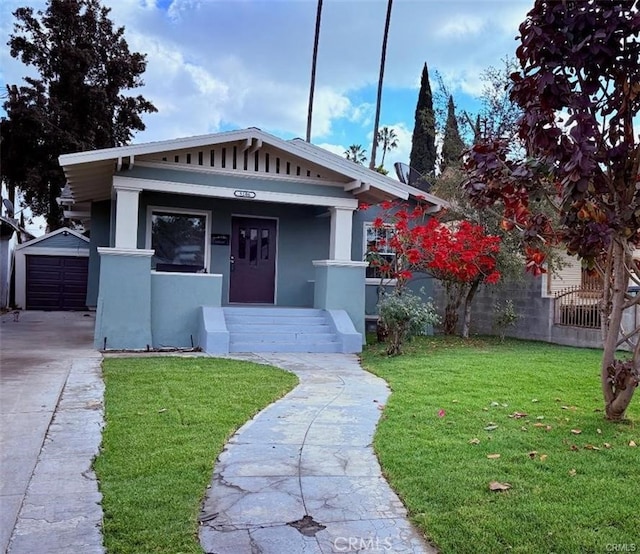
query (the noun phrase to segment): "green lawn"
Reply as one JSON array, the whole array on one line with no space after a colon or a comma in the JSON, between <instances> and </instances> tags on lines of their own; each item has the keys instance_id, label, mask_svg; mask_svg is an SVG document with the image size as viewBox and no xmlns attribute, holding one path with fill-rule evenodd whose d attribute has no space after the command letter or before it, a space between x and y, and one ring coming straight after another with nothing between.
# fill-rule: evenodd
<instances>
[{"instance_id":1,"label":"green lawn","mask_svg":"<svg viewBox=\"0 0 640 554\"><path fill-rule=\"evenodd\" d=\"M149 358L113 358L104 360L106 427L103 434L102 452L94 464L103 498L105 542L108 552L120 554L181 553L202 553L197 538L197 517L206 488L211 479L214 462L230 435L241 425L261 409L293 388L297 382L296 376L274 368L240 361L206 358L153 357Z\"/></svg>"},{"instance_id":2,"label":"green lawn","mask_svg":"<svg viewBox=\"0 0 640 554\"><path fill-rule=\"evenodd\" d=\"M474 339L465 343L457 339L423 337L408 345L405 356L387 358L381 345L372 345L362 354L363 365L386 380L393 390L375 438L375 447L387 478L406 504L414 521L443 554L511 552L526 553L552 553L607 552L614 548L640 551L640 448L629 446L631 440L640 446L640 391L626 414L630 420L621 424L608 423L603 417L599 378L600 351L525 342ZM512 485L506 492L491 492L488 485L492 480Z\"/></svg>"}]
</instances>

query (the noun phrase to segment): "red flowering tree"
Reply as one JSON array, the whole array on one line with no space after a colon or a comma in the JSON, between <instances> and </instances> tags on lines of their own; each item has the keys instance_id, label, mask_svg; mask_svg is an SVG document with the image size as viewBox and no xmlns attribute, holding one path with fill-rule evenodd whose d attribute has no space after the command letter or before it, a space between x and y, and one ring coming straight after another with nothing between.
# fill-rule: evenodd
<instances>
[{"instance_id":1,"label":"red flowering tree","mask_svg":"<svg viewBox=\"0 0 640 554\"><path fill-rule=\"evenodd\" d=\"M377 243L389 248L395 254L393 258L378 256L374 246L367 255L371 265L379 267L382 277L397 280L396 290L400 294L415 272L426 273L441 281L445 290L446 302L443 326L445 334L455 334L457 325L459 309L463 302L465 315L462 335L468 338L471 304L478 287L483 283L492 284L499 282L500 274L496 269L496 258L500 248L500 237L487 235L483 227L466 221L444 223L435 217L425 219L426 206L420 201L414 207L401 203L383 202L380 206L383 211L374 221L373 226L379 230L390 226L393 230L388 240Z\"/></svg>"},{"instance_id":2,"label":"red flowering tree","mask_svg":"<svg viewBox=\"0 0 640 554\"><path fill-rule=\"evenodd\" d=\"M582 258L587 266L600 270L605 285L601 304L604 351L601 366L601 382L607 419L621 420L640 381L640 326L636 321L625 329L623 313L640 305L640 296L629 293L629 283L640 283L640 268L633 255L640 243L640 142L634 126L640 107L640 14L636 0L586 0L579 2L537 0L520 27L520 42L516 53L521 69L512 75L511 97L524 111L518 125L518 135L525 147L527 156L523 161L514 160L506 141L498 140L476 144L468 154L466 168L470 176L465 186L476 206L497 208L503 211L504 227L518 232L526 246L527 267L534 275L543 272L545 259L542 249L555 244ZM616 353L624 345L632 351L632 360L616 359ZM556 222L541 207L550 202L559 214Z\"/></svg>"}]
</instances>

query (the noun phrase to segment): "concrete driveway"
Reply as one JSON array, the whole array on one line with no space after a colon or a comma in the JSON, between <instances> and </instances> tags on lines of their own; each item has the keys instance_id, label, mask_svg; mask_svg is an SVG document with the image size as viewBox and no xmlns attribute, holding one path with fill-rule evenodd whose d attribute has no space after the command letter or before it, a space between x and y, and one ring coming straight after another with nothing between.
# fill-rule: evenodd
<instances>
[{"instance_id":1,"label":"concrete driveway","mask_svg":"<svg viewBox=\"0 0 640 554\"><path fill-rule=\"evenodd\" d=\"M91 469L92 458L98 453L103 417L102 405L103 387L100 375L101 355L92 348L94 314L82 312L20 312L18 320L12 313L1 315L0 327L0 551L15 554L42 552L103 552L100 526L102 514L97 483Z\"/></svg>"}]
</instances>

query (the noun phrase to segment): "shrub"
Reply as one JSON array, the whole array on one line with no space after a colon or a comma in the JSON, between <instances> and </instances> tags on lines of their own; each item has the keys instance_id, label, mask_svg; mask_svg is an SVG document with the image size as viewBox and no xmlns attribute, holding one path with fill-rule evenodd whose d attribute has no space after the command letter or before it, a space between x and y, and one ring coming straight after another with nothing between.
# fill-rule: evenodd
<instances>
[{"instance_id":1,"label":"shrub","mask_svg":"<svg viewBox=\"0 0 640 554\"><path fill-rule=\"evenodd\" d=\"M494 304L494 326L498 330L501 341L504 341L506 331L507 327L515 326L520 316L515 309L512 300L506 300L503 306L499 301Z\"/></svg>"},{"instance_id":2,"label":"shrub","mask_svg":"<svg viewBox=\"0 0 640 554\"><path fill-rule=\"evenodd\" d=\"M402 353L402 344L413 336L425 334L428 326L439 322L439 318L431 301L424 301L419 297L407 291L403 291L383 295L379 303L379 312L381 321L388 334L387 355L398 355Z\"/></svg>"}]
</instances>

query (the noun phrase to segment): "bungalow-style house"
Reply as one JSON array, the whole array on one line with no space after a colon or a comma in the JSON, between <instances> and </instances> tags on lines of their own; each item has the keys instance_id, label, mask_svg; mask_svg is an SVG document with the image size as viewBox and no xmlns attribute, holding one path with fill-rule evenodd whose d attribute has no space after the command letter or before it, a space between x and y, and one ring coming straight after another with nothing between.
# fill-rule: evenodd
<instances>
[{"instance_id":1,"label":"bungalow-style house","mask_svg":"<svg viewBox=\"0 0 640 554\"><path fill-rule=\"evenodd\" d=\"M436 212L443 203L435 197L299 139L283 140L255 128L63 155L59 160L69 182L65 198L74 200L72 209L90 219L90 248L88 274L87 306L96 308L95 347L101 349L137 349L199 346L208 352L277 351L359 352L364 341L365 315L375 313L378 279L373 279L363 258L367 243L379 236L371 227L372 214L358 210L359 204L423 196Z\"/></svg>"}]
</instances>

